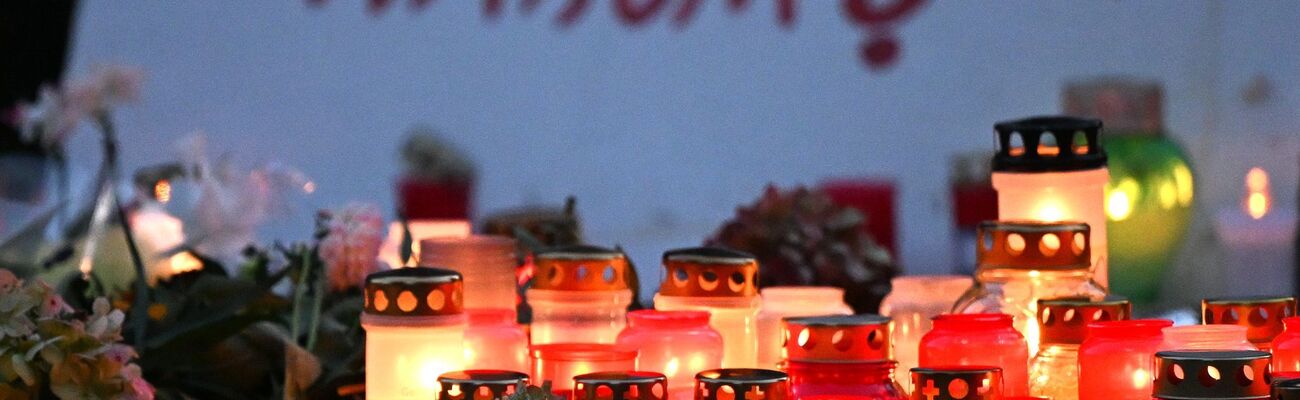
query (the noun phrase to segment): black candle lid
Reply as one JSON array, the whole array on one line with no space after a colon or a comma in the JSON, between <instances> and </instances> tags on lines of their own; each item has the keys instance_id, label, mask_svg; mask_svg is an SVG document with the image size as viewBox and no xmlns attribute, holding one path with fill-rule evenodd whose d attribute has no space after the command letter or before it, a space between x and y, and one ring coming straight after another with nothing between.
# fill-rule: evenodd
<instances>
[{"instance_id":1,"label":"black candle lid","mask_svg":"<svg viewBox=\"0 0 1300 400\"><path fill-rule=\"evenodd\" d=\"M726 398L766 400L784 400L788 398L789 382L789 376L784 372L762 369L745 369L723 369L707 370L696 374L695 399L700 400L714 400Z\"/></svg>"},{"instance_id":2,"label":"black candle lid","mask_svg":"<svg viewBox=\"0 0 1300 400\"><path fill-rule=\"evenodd\" d=\"M1273 399L1282 400L1300 400L1300 378L1292 378L1294 379L1279 380L1272 383L1271 390L1271 395Z\"/></svg>"},{"instance_id":3,"label":"black candle lid","mask_svg":"<svg viewBox=\"0 0 1300 400\"><path fill-rule=\"evenodd\" d=\"M1102 126L1101 120L1061 116L1040 116L1018 120L1000 122L994 125L998 147L992 163L992 171L1007 172L1061 172L1094 169L1106 166L1107 157L1099 142L1099 136Z\"/></svg>"},{"instance_id":4,"label":"black candle lid","mask_svg":"<svg viewBox=\"0 0 1300 400\"><path fill-rule=\"evenodd\" d=\"M1155 376L1153 380L1153 397L1159 399L1268 399L1271 379L1269 370L1270 354L1262 351L1239 350L1235 351L1164 351L1155 353Z\"/></svg>"},{"instance_id":5,"label":"black candle lid","mask_svg":"<svg viewBox=\"0 0 1300 400\"><path fill-rule=\"evenodd\" d=\"M364 314L399 317L421 317L462 314L463 310L462 276L458 272L446 269L427 267L397 268L396 269L373 273L366 277L364 299Z\"/></svg>"},{"instance_id":6,"label":"black candle lid","mask_svg":"<svg viewBox=\"0 0 1300 400\"><path fill-rule=\"evenodd\" d=\"M528 386L529 380L528 375L520 372L501 370L465 370L445 373L437 378L440 387L439 398L446 399L475 399L483 397L494 398L505 398L509 395L524 390Z\"/></svg>"}]
</instances>

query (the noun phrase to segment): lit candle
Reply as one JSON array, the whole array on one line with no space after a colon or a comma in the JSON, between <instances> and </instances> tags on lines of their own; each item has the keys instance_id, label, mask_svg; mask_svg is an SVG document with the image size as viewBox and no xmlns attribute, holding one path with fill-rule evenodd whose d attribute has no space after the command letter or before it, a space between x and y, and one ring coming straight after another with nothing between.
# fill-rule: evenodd
<instances>
[{"instance_id":1,"label":"lit candle","mask_svg":"<svg viewBox=\"0 0 1300 400\"><path fill-rule=\"evenodd\" d=\"M465 333L465 364L468 368L479 369L489 369L513 371L529 371L528 350L528 336L516 322L514 309L467 309L468 327Z\"/></svg>"},{"instance_id":2,"label":"lit candle","mask_svg":"<svg viewBox=\"0 0 1300 400\"><path fill-rule=\"evenodd\" d=\"M1078 396L1080 400L1142 399L1148 397L1152 391L1153 369L1153 356L1162 340L1162 329L1173 325L1171 320L1137 320L1096 322L1087 325L1087 337L1079 348Z\"/></svg>"},{"instance_id":3,"label":"lit candle","mask_svg":"<svg viewBox=\"0 0 1300 400\"><path fill-rule=\"evenodd\" d=\"M953 366L988 366L1001 368L1006 395L1028 395L1028 368L1029 356L1024 337L1012 327L1012 316L1004 314L948 314L934 317L934 329L923 337L920 344L919 368L947 368Z\"/></svg>"},{"instance_id":4,"label":"lit candle","mask_svg":"<svg viewBox=\"0 0 1300 400\"><path fill-rule=\"evenodd\" d=\"M159 206L149 203L131 214L132 231L145 259L145 264L148 268L149 280L152 283L161 278L167 278L178 273L200 269L203 265L192 253L183 252L167 255L182 245L185 240L182 221L168 213Z\"/></svg>"},{"instance_id":5,"label":"lit candle","mask_svg":"<svg viewBox=\"0 0 1300 400\"><path fill-rule=\"evenodd\" d=\"M465 317L462 311L462 284L459 274L449 270L433 268L403 268L370 274L366 279L364 311L360 322L366 331L366 376L367 398L375 400L429 399L438 392L437 378L444 373L462 369L464 358L463 338L465 329Z\"/></svg>"},{"instance_id":6,"label":"lit candle","mask_svg":"<svg viewBox=\"0 0 1300 400\"><path fill-rule=\"evenodd\" d=\"M552 392L563 397L570 397L574 376L595 372L620 371L631 371L635 369L636 351L623 349L611 344L562 343L534 345L530 351L533 364L532 373L533 381L539 383L552 382Z\"/></svg>"},{"instance_id":7,"label":"lit candle","mask_svg":"<svg viewBox=\"0 0 1300 400\"><path fill-rule=\"evenodd\" d=\"M993 161L992 183L998 194L998 215L1001 220L1078 221L1086 223L1091 227L1090 246L1095 279L1104 287L1108 278L1105 188L1109 178L1105 153L1099 143L1101 120L1066 117L1037 117L1020 120L1002 122L995 125L999 147Z\"/></svg>"},{"instance_id":8,"label":"lit candle","mask_svg":"<svg viewBox=\"0 0 1300 400\"><path fill-rule=\"evenodd\" d=\"M1089 323L1128 319L1131 312L1131 305L1127 299L1113 298L1095 302L1087 299L1070 299L1039 300L1038 305L1038 323L1042 341L1041 350L1032 358L1029 373L1031 394L1059 400L1074 400L1079 398L1079 357L1080 345L1084 341Z\"/></svg>"},{"instance_id":9,"label":"lit candle","mask_svg":"<svg viewBox=\"0 0 1300 400\"><path fill-rule=\"evenodd\" d=\"M844 301L844 290L836 287L808 286L785 286L761 288L762 307L757 318L758 362L763 368L778 368L780 362L784 359L783 354L782 319L788 317L831 315L848 315L854 312Z\"/></svg>"},{"instance_id":10,"label":"lit candle","mask_svg":"<svg viewBox=\"0 0 1300 400\"><path fill-rule=\"evenodd\" d=\"M1254 297L1219 298L1203 299L1202 304L1202 323L1207 324L1218 324L1237 325L1245 327L1247 339L1261 350L1268 351L1274 338L1284 331L1283 319L1295 315L1297 303L1295 297L1277 296L1256 296Z\"/></svg>"},{"instance_id":11,"label":"lit candle","mask_svg":"<svg viewBox=\"0 0 1300 400\"><path fill-rule=\"evenodd\" d=\"M675 311L639 310L627 313L628 325L618 336L617 343L622 348L638 351L637 370L659 372L667 376L669 397L675 399L693 399L693 377L701 371L720 368L723 355L723 338L718 332L709 326L710 314L702 311Z\"/></svg>"},{"instance_id":12,"label":"lit candle","mask_svg":"<svg viewBox=\"0 0 1300 400\"><path fill-rule=\"evenodd\" d=\"M1162 351L1155 354L1155 374L1151 397L1155 399L1215 399L1266 400L1270 398L1269 353L1260 351L1245 350L1241 351Z\"/></svg>"},{"instance_id":13,"label":"lit candle","mask_svg":"<svg viewBox=\"0 0 1300 400\"><path fill-rule=\"evenodd\" d=\"M438 399L505 399L511 395L526 388L529 382L528 375L516 371L475 369L471 370L448 372L438 377L439 391Z\"/></svg>"},{"instance_id":14,"label":"lit candle","mask_svg":"<svg viewBox=\"0 0 1300 400\"><path fill-rule=\"evenodd\" d=\"M757 400L783 400L791 398L789 391L789 377L785 372L763 369L720 369L704 371L696 375L695 382L695 400L728 400L732 399Z\"/></svg>"},{"instance_id":15,"label":"lit candle","mask_svg":"<svg viewBox=\"0 0 1300 400\"><path fill-rule=\"evenodd\" d=\"M1265 170L1257 167L1249 170L1244 178L1244 193L1240 207L1220 210L1215 219L1215 228L1224 247L1224 259L1217 264L1222 268L1219 272L1220 284L1216 287L1223 296L1245 296L1259 294L1271 294L1294 293L1296 289L1294 242L1297 216L1294 207L1278 207L1273 201L1269 176Z\"/></svg>"},{"instance_id":16,"label":"lit candle","mask_svg":"<svg viewBox=\"0 0 1300 400\"><path fill-rule=\"evenodd\" d=\"M897 277L892 280L890 293L882 301L880 309L881 314L890 317L893 322L893 332L894 354L898 365L895 370L905 373L917 366L919 340L931 330L931 318L950 311L953 305L972 284L970 276L938 275L936 276L907 276ZM976 241L972 237L971 244Z\"/></svg>"},{"instance_id":17,"label":"lit candle","mask_svg":"<svg viewBox=\"0 0 1300 400\"><path fill-rule=\"evenodd\" d=\"M465 308L470 309L490 308L511 310L512 319L518 300L515 276L518 265L515 240L506 236L483 235L471 235L459 237L440 237L426 239L419 241L418 265L446 267L463 274L465 289Z\"/></svg>"},{"instance_id":18,"label":"lit candle","mask_svg":"<svg viewBox=\"0 0 1300 400\"><path fill-rule=\"evenodd\" d=\"M579 375L574 377L573 400L605 400L609 399L630 400L664 400L667 389L666 377L661 373L638 371L617 371L615 372L597 372Z\"/></svg>"},{"instance_id":19,"label":"lit candle","mask_svg":"<svg viewBox=\"0 0 1300 400\"><path fill-rule=\"evenodd\" d=\"M1270 347L1273 355L1272 368L1275 373L1283 372L1300 373L1300 317L1288 317L1283 319L1285 330L1274 339Z\"/></svg>"},{"instance_id":20,"label":"lit candle","mask_svg":"<svg viewBox=\"0 0 1300 400\"><path fill-rule=\"evenodd\" d=\"M708 311L711 315L710 325L722 335L724 353L722 362L723 368L745 368L757 365L757 326L756 319L761 303L757 288L758 263L754 257L746 253L718 248L702 247L672 250L664 253L663 262L667 275L662 281L659 293L655 297L655 308L659 310L687 310Z\"/></svg>"},{"instance_id":21,"label":"lit candle","mask_svg":"<svg viewBox=\"0 0 1300 400\"><path fill-rule=\"evenodd\" d=\"M905 396L901 387L895 382L893 374L896 363L893 359L893 344L891 339L891 319L876 315L853 315L845 316L794 317L784 319L785 348L788 358L784 367L790 378L791 395L797 399L830 398L846 399L855 398L885 400L902 400Z\"/></svg>"},{"instance_id":22,"label":"lit candle","mask_svg":"<svg viewBox=\"0 0 1300 400\"><path fill-rule=\"evenodd\" d=\"M613 344L625 324L625 314L633 296L628 279L629 266L625 255L619 251L593 246L568 246L538 252L535 257L536 272L532 286L525 294L532 311L531 338L533 345L564 342Z\"/></svg>"}]
</instances>

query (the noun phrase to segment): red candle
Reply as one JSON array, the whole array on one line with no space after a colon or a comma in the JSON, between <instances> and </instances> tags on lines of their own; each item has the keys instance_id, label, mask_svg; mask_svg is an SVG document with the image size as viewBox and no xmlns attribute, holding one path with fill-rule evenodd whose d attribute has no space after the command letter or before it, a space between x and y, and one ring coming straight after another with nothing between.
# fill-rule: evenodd
<instances>
[{"instance_id":1,"label":"red candle","mask_svg":"<svg viewBox=\"0 0 1300 400\"><path fill-rule=\"evenodd\" d=\"M530 351L533 363L532 378L536 385L551 381L553 393L567 398L571 395L573 377L593 372L612 371L630 371L635 369L636 351L621 349L611 344L594 344L560 343L533 346Z\"/></svg>"},{"instance_id":2,"label":"red candle","mask_svg":"<svg viewBox=\"0 0 1300 400\"><path fill-rule=\"evenodd\" d=\"M1141 399L1149 397L1151 392L1153 355L1162 341L1162 329L1172 325L1172 321L1153 319L1096 322L1088 324L1087 337L1079 348L1079 400Z\"/></svg>"},{"instance_id":3,"label":"red candle","mask_svg":"<svg viewBox=\"0 0 1300 400\"><path fill-rule=\"evenodd\" d=\"M922 338L920 345L919 366L924 367L951 366L995 366L1001 368L1004 381L1005 394L1013 396L1028 395L1028 349L1024 338L1013 326L1012 316L1004 314L949 314L935 317L933 329Z\"/></svg>"},{"instance_id":4,"label":"red candle","mask_svg":"<svg viewBox=\"0 0 1300 400\"><path fill-rule=\"evenodd\" d=\"M788 356L786 370L790 377L792 396L797 399L806 399L819 397L891 400L905 399L902 389L893 379L893 371L897 363L892 359L891 322L889 318L873 315L853 315L792 318L785 318L786 352Z\"/></svg>"},{"instance_id":5,"label":"red candle","mask_svg":"<svg viewBox=\"0 0 1300 400\"><path fill-rule=\"evenodd\" d=\"M527 371L529 366L528 351L528 336L515 320L515 309L471 309L466 311L468 315L468 328L465 334L465 365L470 368L479 369L494 369L512 371Z\"/></svg>"},{"instance_id":6,"label":"red candle","mask_svg":"<svg viewBox=\"0 0 1300 400\"><path fill-rule=\"evenodd\" d=\"M1272 366L1274 374L1285 372L1296 372L1300 373L1300 317L1288 317L1283 319L1285 330L1272 341L1271 346L1273 357L1272 362Z\"/></svg>"}]
</instances>

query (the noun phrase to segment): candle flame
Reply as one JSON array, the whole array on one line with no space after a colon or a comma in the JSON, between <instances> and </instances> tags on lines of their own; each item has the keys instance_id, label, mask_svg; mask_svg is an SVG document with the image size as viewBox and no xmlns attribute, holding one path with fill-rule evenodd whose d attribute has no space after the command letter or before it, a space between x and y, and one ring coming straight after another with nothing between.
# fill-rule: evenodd
<instances>
[{"instance_id":1,"label":"candle flame","mask_svg":"<svg viewBox=\"0 0 1300 400\"><path fill-rule=\"evenodd\" d=\"M154 188L154 196L157 201L164 204L168 203L171 199L171 191L172 189L169 181L164 179L155 183Z\"/></svg>"},{"instance_id":2,"label":"candle flame","mask_svg":"<svg viewBox=\"0 0 1300 400\"><path fill-rule=\"evenodd\" d=\"M680 367L678 358L674 357L667 362L663 372L665 376L675 377Z\"/></svg>"},{"instance_id":3,"label":"candle flame","mask_svg":"<svg viewBox=\"0 0 1300 400\"><path fill-rule=\"evenodd\" d=\"M202 269L202 262L196 257L188 251L184 251L173 255L169 259L169 263L172 274L177 274L185 272L194 271Z\"/></svg>"},{"instance_id":4,"label":"candle flame","mask_svg":"<svg viewBox=\"0 0 1300 400\"><path fill-rule=\"evenodd\" d=\"M1271 207L1271 199L1269 178L1267 172L1257 166L1249 170L1245 178L1245 184L1247 192L1245 204L1246 212L1254 219L1261 219L1266 215Z\"/></svg>"},{"instance_id":5,"label":"candle flame","mask_svg":"<svg viewBox=\"0 0 1300 400\"><path fill-rule=\"evenodd\" d=\"M1132 379L1133 387L1138 388L1142 388L1147 387L1152 384L1152 378L1150 374L1147 370L1143 369L1139 369L1134 371L1132 375Z\"/></svg>"},{"instance_id":6,"label":"candle flame","mask_svg":"<svg viewBox=\"0 0 1300 400\"><path fill-rule=\"evenodd\" d=\"M1140 188L1137 182L1131 178L1124 178L1113 186L1109 188L1106 197L1105 211L1110 220L1115 221L1121 221L1126 219L1132 214L1134 202L1138 197Z\"/></svg>"},{"instance_id":7,"label":"candle flame","mask_svg":"<svg viewBox=\"0 0 1300 400\"><path fill-rule=\"evenodd\" d=\"M1049 203L1040 206L1035 214L1037 215L1037 220L1049 222L1060 221L1065 219L1065 213L1059 205L1054 203Z\"/></svg>"}]
</instances>

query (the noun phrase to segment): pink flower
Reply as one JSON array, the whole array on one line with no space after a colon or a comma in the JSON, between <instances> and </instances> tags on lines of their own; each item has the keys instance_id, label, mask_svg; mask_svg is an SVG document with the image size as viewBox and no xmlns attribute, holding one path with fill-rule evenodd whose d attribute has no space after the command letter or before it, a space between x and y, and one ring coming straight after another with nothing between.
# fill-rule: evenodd
<instances>
[{"instance_id":1,"label":"pink flower","mask_svg":"<svg viewBox=\"0 0 1300 400\"><path fill-rule=\"evenodd\" d=\"M380 269L378 256L383 240L383 219L376 207L370 205L352 204L334 213L328 223L326 237L320 242L319 255L326 265L327 275L331 289L337 291L342 291L361 285L367 275Z\"/></svg>"},{"instance_id":2,"label":"pink flower","mask_svg":"<svg viewBox=\"0 0 1300 400\"><path fill-rule=\"evenodd\" d=\"M40 286L41 302L38 311L38 316L42 318L53 318L73 310L55 290L42 281L37 280L37 284Z\"/></svg>"},{"instance_id":3,"label":"pink flower","mask_svg":"<svg viewBox=\"0 0 1300 400\"><path fill-rule=\"evenodd\" d=\"M0 268L0 294L9 294L23 283L12 272L7 269Z\"/></svg>"},{"instance_id":4,"label":"pink flower","mask_svg":"<svg viewBox=\"0 0 1300 400\"><path fill-rule=\"evenodd\" d=\"M127 390L123 399L128 400L154 400L155 396L155 388L144 379L139 367L135 364L131 364L122 369L121 375L127 382Z\"/></svg>"}]
</instances>

